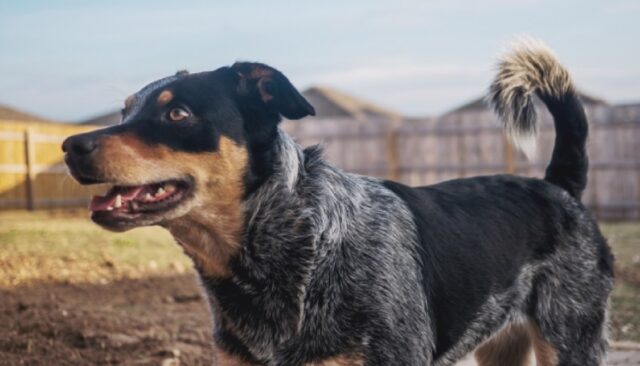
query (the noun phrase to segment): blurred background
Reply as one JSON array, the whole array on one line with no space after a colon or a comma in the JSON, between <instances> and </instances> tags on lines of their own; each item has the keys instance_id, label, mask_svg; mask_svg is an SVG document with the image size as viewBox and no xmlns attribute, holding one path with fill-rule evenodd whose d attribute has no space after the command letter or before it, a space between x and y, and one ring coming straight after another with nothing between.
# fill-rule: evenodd
<instances>
[{"instance_id":1,"label":"blurred background","mask_svg":"<svg viewBox=\"0 0 640 366\"><path fill-rule=\"evenodd\" d=\"M589 154L591 165L584 201L601 223L617 256L617 283L612 303L612 332L617 352L610 364L640 362L640 277L640 53L640 3L632 0L597 1L489 0L481 2L453 0L291 2L287 1L128 1L92 2L71 0L33 1L0 0L0 324L0 364L46 364L52 358L71 364L211 364L208 314L193 278L191 263L165 232L157 228L136 229L125 234L106 233L90 223L84 209L92 193L104 191L103 187L80 187L67 176L59 146L67 135L118 123L124 99L148 83L184 68L194 72L214 69L240 60L264 62L283 71L317 109L317 117L285 122L281 126L303 145L324 143L328 160L349 171L423 185L459 177L499 173L541 176L550 156L554 135L549 113L540 113L542 124L537 157L528 160L505 140L498 121L482 102L498 56L517 36L532 35L545 41L572 74L590 119Z\"/></svg>"}]
</instances>

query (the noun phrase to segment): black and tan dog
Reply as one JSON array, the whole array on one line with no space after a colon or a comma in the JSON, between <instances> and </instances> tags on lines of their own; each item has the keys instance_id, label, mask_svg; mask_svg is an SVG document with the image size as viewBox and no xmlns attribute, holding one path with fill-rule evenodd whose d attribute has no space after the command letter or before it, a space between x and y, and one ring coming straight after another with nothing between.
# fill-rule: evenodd
<instances>
[{"instance_id":1,"label":"black and tan dog","mask_svg":"<svg viewBox=\"0 0 640 366\"><path fill-rule=\"evenodd\" d=\"M588 123L569 76L548 50L539 44L522 44L501 61L489 98L512 136L519 139L536 133L532 95L540 97L554 116L557 136L551 161L544 180L504 175L455 180L427 187L411 188L394 182L348 174L326 162L317 146L303 150L277 127L282 116L296 120L315 112L281 72L262 64L244 63L196 74L181 73L150 84L126 100L121 125L70 137L62 144L71 173L82 184L110 182L114 187L104 196L91 201L92 220L107 229L121 231L144 225L159 225L168 229L194 262L209 301L214 321L216 365L450 365L474 349L480 365L523 365L532 348L540 365L596 365L602 362L606 349L607 298L612 286L612 256L594 221L579 200L586 183L587 161L585 150Z\"/></svg>"}]
</instances>

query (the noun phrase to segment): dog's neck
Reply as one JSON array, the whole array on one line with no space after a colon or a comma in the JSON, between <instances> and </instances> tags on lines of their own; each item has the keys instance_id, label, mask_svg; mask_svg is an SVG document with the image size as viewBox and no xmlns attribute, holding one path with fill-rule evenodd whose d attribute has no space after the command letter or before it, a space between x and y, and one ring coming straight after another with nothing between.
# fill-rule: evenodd
<instances>
[{"instance_id":1,"label":"dog's neck","mask_svg":"<svg viewBox=\"0 0 640 366\"><path fill-rule=\"evenodd\" d=\"M186 254L191 257L198 271L204 276L216 278L230 277L229 261L241 250L242 212L241 207L230 207L224 214L216 210L212 212L189 214L166 225L166 227L181 246Z\"/></svg>"},{"instance_id":2,"label":"dog's neck","mask_svg":"<svg viewBox=\"0 0 640 366\"><path fill-rule=\"evenodd\" d=\"M287 134L279 128L270 152L272 156L270 174L258 188L247 197L247 202L255 201L264 199L264 194L276 190L283 190L293 194L299 179L304 176L305 170L305 157L302 148Z\"/></svg>"},{"instance_id":3,"label":"dog's neck","mask_svg":"<svg viewBox=\"0 0 640 366\"><path fill-rule=\"evenodd\" d=\"M243 221L239 236L223 234L222 229L227 223L214 215L190 218L172 229L172 233L193 259L201 276L201 283L207 292L218 333L232 333L234 339L240 339L257 359L268 360L279 346L300 332L307 318L304 305L306 296L316 275L322 266L332 262L328 257L337 255L357 217L358 208L367 201L366 188L368 180L360 179L343 172L324 161L320 150L312 148L304 150L280 130L273 146L272 172L257 189L243 200L242 209Z\"/></svg>"},{"instance_id":4,"label":"dog's neck","mask_svg":"<svg viewBox=\"0 0 640 366\"><path fill-rule=\"evenodd\" d=\"M196 267L203 276L215 278L223 278L231 276L230 262L233 257L237 256L247 243L246 231L254 225L256 216L265 202L292 197L299 179L304 173L304 156L301 148L283 131L279 130L271 152L273 156L270 176L255 190L247 197L241 197L240 192L235 194L216 197L216 202L209 204L201 204L186 215L169 223L165 226L183 248L186 254L192 258Z\"/></svg>"},{"instance_id":5,"label":"dog's neck","mask_svg":"<svg viewBox=\"0 0 640 366\"><path fill-rule=\"evenodd\" d=\"M271 325L261 341L252 341L246 344L255 356L269 358L274 347L297 332L303 319L303 300L314 262L315 236L311 234L312 211L307 209L301 196L305 182L305 156L300 146L284 133L280 131L273 147L273 173L252 193L243 200L241 210L229 209L233 216L227 216L217 208L198 210L198 215L192 212L166 226L193 261L207 292L216 325L234 324L232 332L238 337L244 339L253 334L251 329L236 323L240 320L230 314L229 306L248 306L252 303L269 303L279 310L265 313L263 308L251 312L264 313L260 321Z\"/></svg>"}]
</instances>

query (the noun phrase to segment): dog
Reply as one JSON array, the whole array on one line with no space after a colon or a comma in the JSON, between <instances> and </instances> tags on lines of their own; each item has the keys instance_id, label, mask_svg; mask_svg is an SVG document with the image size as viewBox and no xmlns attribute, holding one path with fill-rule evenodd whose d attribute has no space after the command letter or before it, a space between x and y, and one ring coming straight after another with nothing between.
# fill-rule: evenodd
<instances>
[{"instance_id":1,"label":"dog","mask_svg":"<svg viewBox=\"0 0 640 366\"><path fill-rule=\"evenodd\" d=\"M208 72L190 74L182 72L151 83L125 100L120 125L68 137L62 146L71 175L81 184L109 183L114 186L104 195L91 199L91 219L108 230L121 231L150 224L165 227L193 261L212 312L215 364L226 366L282 365L297 366L451 365L473 350L479 365L524 365L532 349L539 365L601 365L607 349L607 299L613 285L613 256L594 219L579 200L586 184L588 162L585 149L588 129L586 116L568 73L542 43L524 42L503 57L487 98L514 140L523 143L536 135L535 94L553 115L557 134L553 154L543 179L504 175L457 179L425 187L413 188L391 181L347 173L326 162L319 147L302 148L277 126L283 117L292 120L316 114L314 109L280 71L261 63L240 62Z\"/></svg>"}]
</instances>

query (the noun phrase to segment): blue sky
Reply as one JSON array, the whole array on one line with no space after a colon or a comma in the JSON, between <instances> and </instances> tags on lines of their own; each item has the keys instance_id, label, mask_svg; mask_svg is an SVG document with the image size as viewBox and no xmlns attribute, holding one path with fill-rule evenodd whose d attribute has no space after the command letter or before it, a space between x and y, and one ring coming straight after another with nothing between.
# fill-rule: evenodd
<instances>
[{"instance_id":1,"label":"blue sky","mask_svg":"<svg viewBox=\"0 0 640 366\"><path fill-rule=\"evenodd\" d=\"M578 86L586 92L617 103L640 100L640 0L585 1L505 0L463 1L458 0L326 1L164 1L0 0L0 102L50 118L75 121L120 108L125 97L151 81L185 68L191 71L209 70L241 60L262 61L280 69L301 89L315 84L334 87L412 116L438 114L483 93L489 82L496 57L515 36L528 34L544 39L571 71Z\"/></svg>"}]
</instances>

